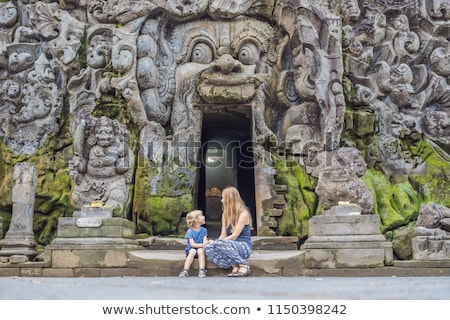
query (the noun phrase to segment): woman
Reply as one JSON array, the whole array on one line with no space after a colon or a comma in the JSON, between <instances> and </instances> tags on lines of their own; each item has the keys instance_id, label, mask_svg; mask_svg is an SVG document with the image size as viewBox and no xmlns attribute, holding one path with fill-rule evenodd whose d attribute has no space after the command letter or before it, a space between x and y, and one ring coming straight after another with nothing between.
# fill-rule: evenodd
<instances>
[{"instance_id":1,"label":"woman","mask_svg":"<svg viewBox=\"0 0 450 320\"><path fill-rule=\"evenodd\" d=\"M251 271L249 264L245 259L249 258L252 252L251 233L251 215L247 207L241 198L238 190L234 187L226 187L222 193L222 203L223 207L221 233L219 239L215 241L211 241L204 249L207 259L213 262L223 269L227 269L232 267L232 272L227 276L232 277L244 277L250 275Z\"/></svg>"}]
</instances>

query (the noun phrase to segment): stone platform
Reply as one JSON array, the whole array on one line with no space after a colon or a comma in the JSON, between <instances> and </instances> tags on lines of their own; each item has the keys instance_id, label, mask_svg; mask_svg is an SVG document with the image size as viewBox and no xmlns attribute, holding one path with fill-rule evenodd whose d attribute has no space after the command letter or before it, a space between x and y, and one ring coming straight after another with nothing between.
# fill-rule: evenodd
<instances>
[{"instance_id":1,"label":"stone platform","mask_svg":"<svg viewBox=\"0 0 450 320\"><path fill-rule=\"evenodd\" d=\"M339 268L376 268L393 265L393 256L392 243L387 241L380 231L380 219L378 215L363 215L359 214L351 215L341 215L320 215L310 218L309 223L309 237L301 248L305 253L305 266L312 269Z\"/></svg>"},{"instance_id":2,"label":"stone platform","mask_svg":"<svg viewBox=\"0 0 450 320\"><path fill-rule=\"evenodd\" d=\"M0 263L0 277L113 277L124 276L147 277L166 277L177 276L183 266L185 258L184 249L185 241L181 239L167 238L155 238L154 237L134 241L132 246L128 248L112 248L106 245L103 249L99 244L98 250L83 250L83 244L79 244L74 253L69 249L59 250L55 248L46 251L42 261L7 263ZM444 276L450 276L450 261L398 261L394 260L390 266L365 268L354 267L350 268L308 268L305 264L305 251L297 249L296 239L288 237L273 238L253 237L252 241L254 249L253 254L248 260L252 270L252 277L387 277ZM207 263L208 277L225 277L228 271L221 269L211 263ZM196 276L197 266L196 260L190 271L191 276ZM50 254L54 249L59 255L56 260ZM96 262L84 263L88 257Z\"/></svg>"}]
</instances>

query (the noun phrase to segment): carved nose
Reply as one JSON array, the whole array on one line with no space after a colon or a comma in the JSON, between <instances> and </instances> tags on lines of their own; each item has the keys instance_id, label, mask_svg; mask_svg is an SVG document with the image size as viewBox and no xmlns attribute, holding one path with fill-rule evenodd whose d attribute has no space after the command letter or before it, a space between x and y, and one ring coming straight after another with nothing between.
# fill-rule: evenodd
<instances>
[{"instance_id":1,"label":"carved nose","mask_svg":"<svg viewBox=\"0 0 450 320\"><path fill-rule=\"evenodd\" d=\"M220 72L227 75L233 72L237 73L241 72L241 65L239 61L235 60L232 56L228 54L224 54L218 59L217 63L214 67L213 71L216 72Z\"/></svg>"}]
</instances>

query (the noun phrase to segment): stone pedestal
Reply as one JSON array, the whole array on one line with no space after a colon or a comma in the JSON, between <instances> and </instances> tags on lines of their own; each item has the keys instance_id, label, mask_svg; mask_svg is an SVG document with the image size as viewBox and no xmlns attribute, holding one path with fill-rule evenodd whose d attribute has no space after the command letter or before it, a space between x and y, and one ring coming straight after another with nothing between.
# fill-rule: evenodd
<instances>
[{"instance_id":1,"label":"stone pedestal","mask_svg":"<svg viewBox=\"0 0 450 320\"><path fill-rule=\"evenodd\" d=\"M334 210L333 212L342 214L324 215L314 216L309 221L309 237L300 249L305 251L305 267L322 269L331 268L357 268L380 267L393 264L393 257L392 244L386 240L380 231L380 220L378 215L360 215L351 208L340 210Z\"/></svg>"},{"instance_id":2,"label":"stone pedestal","mask_svg":"<svg viewBox=\"0 0 450 320\"><path fill-rule=\"evenodd\" d=\"M60 218L58 221L57 237L46 248L46 258L51 260L52 268L96 268L127 267L128 251L133 250L143 249L135 239L135 226L133 222L123 218L111 218L109 208L93 208L89 207L84 209L80 212L75 212L73 218Z\"/></svg>"}]
</instances>

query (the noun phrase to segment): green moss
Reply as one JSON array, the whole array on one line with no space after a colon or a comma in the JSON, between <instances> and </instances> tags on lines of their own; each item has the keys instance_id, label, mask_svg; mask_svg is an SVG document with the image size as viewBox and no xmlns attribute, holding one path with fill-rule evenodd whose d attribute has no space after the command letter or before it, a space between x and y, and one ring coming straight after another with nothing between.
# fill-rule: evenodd
<instances>
[{"instance_id":1,"label":"green moss","mask_svg":"<svg viewBox=\"0 0 450 320\"><path fill-rule=\"evenodd\" d=\"M159 196L153 197L148 197L145 202L145 211L144 211L146 219L142 219L140 212L136 212L137 228L138 232L145 232L151 235L169 235L177 233L182 214L193 209L192 202L192 196L187 194L175 197L166 197L168 196L160 197Z\"/></svg>"},{"instance_id":2,"label":"green moss","mask_svg":"<svg viewBox=\"0 0 450 320\"><path fill-rule=\"evenodd\" d=\"M299 165L294 161L287 161L283 158L274 156L274 165L277 170L276 179L276 183L282 185L287 185L287 191L285 195L287 204L283 210L283 214L278 220L277 233L284 236L293 235L302 238L306 238L308 233L308 220L314 213L317 206L317 197L314 192L316 184L316 180L308 175L303 167Z\"/></svg>"},{"instance_id":3,"label":"green moss","mask_svg":"<svg viewBox=\"0 0 450 320\"><path fill-rule=\"evenodd\" d=\"M364 177L361 178L371 191L374 197L374 207L373 211L380 216L382 226L382 230L386 231L393 228L393 227L402 225L404 221L403 217L398 214L392 206L391 203L392 191L390 182L386 180L386 177L379 173L368 170Z\"/></svg>"},{"instance_id":4,"label":"green moss","mask_svg":"<svg viewBox=\"0 0 450 320\"><path fill-rule=\"evenodd\" d=\"M433 153L425 160L426 170L419 174L415 174L410 177L411 182L422 198L424 203L433 202L440 204L447 207L450 207L450 164L440 159L436 154Z\"/></svg>"},{"instance_id":5,"label":"green moss","mask_svg":"<svg viewBox=\"0 0 450 320\"><path fill-rule=\"evenodd\" d=\"M403 225L416 218L420 204L420 198L409 182L393 184L381 173L373 170L368 170L366 174L361 178L370 189L374 197L374 213L380 216L383 232L394 229Z\"/></svg>"}]
</instances>

